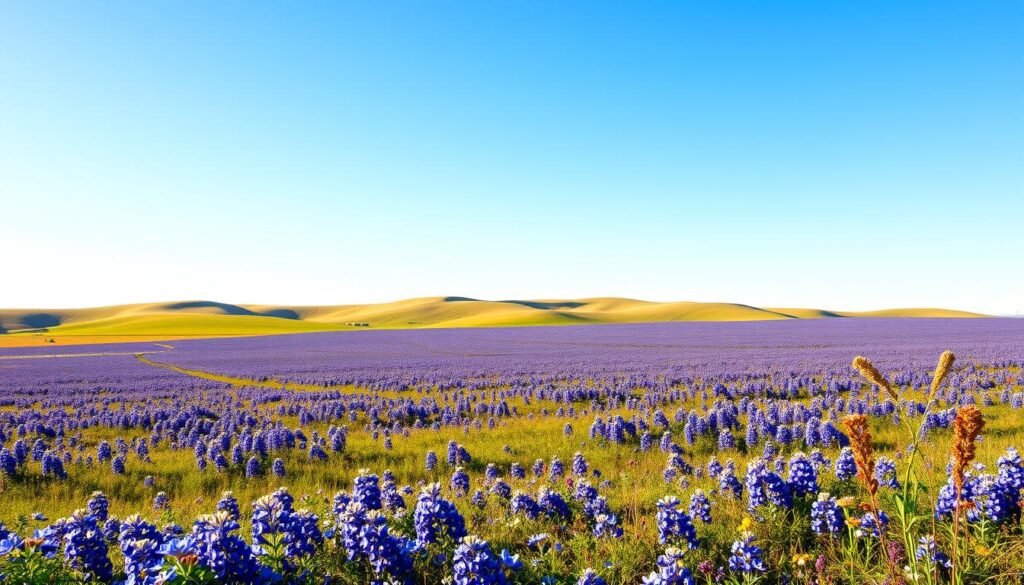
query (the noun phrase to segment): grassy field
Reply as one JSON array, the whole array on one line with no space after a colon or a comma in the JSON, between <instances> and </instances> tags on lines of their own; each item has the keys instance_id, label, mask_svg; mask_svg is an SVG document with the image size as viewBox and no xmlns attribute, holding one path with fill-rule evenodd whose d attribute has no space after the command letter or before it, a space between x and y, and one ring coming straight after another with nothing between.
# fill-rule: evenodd
<instances>
[{"instance_id":1,"label":"grassy field","mask_svg":"<svg viewBox=\"0 0 1024 585\"><path fill-rule=\"evenodd\" d=\"M513 490L536 491L537 484L529 470L534 459L558 457L568 465L577 451L611 483L601 491L618 514L625 536L620 539L593 539L582 519L562 526L542 519L529 520L510 514L506 505L492 496L483 508L472 507L466 497L458 501L471 533L484 534L495 549L523 550L523 544L532 534L547 533L564 548L557 554L544 550L522 553L532 563L519 583L539 583L541 574L572 575L582 567L598 567L609 583L635 583L654 566L663 546L658 543L654 503L665 495L676 495L685 503L696 488L715 495L719 483L702 476L668 482L662 478L666 455L657 448L641 452L635 439L620 445L588 438L586 429L594 417L581 410L574 419L552 415L557 403L511 399L510 406L519 410L517 418L501 420L494 428L412 430L388 448L366 428L363 416L351 423L347 449L325 463L312 461L299 450L283 454L288 477L244 477L237 471L199 473L190 452L153 449L151 464L129 456L126 475L112 475L106 466L87 468L72 465L69 480L59 482L36 476L14 482L0 482L0 520L9 526L40 527L46 523L31 520L32 513L43 511L52 519L81 507L92 490L103 490L111 500L111 513L121 517L141 510L155 521L188 524L198 515L210 511L223 491L233 491L243 506L242 532L248 534L247 504L285 485L302 505L324 518L331 517L331 497L336 491L352 489L352 479L364 468L378 474L390 469L399 485L419 486L436 480L445 485L454 469L443 462L447 444L452 438L467 448L474 460L466 466L472 481L470 490L487 487L483 476L488 463L494 464ZM789 567L793 557L808 550L806 517L783 515L762 517L750 528L760 542L771 542L765 560L773 567ZM701 558L725 564L737 527L749 514L742 500L719 497L713 498L713 523L696 525L702 543ZM976 460L991 468L1008 447L1020 446L1024 435L1024 421L1007 406L984 407L985 440L978 444ZM924 463L920 472L930 510L947 473L943 466L950 456L950 430L933 432L923 446ZM1013 575L1024 549L1021 539L1004 540L992 533L985 542L993 545L973 566L983 565L990 574ZM743 445L723 452L710 437L701 437L686 450L686 459L701 468L713 457L735 461L741 481L749 459L760 455L760 448L748 452ZM900 459L908 443L902 428L884 419L871 419L876 454ZM220 376L178 368L181 373L242 386L262 386L300 394L324 388ZM864 491L855 481L837 481L827 469L819 473L821 488L835 496L854 496L863 502ZM148 433L96 428L81 432L88 453L102 440L145 438ZM296 416L274 416L284 425L326 435L327 424L302 425ZM848 583L872 583L872 574L863 564L851 565ZM696 397L663 406L669 413L677 407L704 410L708 402ZM154 512L151 501L159 490L170 496L170 509ZM838 542L817 543L817 550L842 559L843 549ZM424 469L424 454L432 449L442 460L433 472ZM527 468L527 479L514 480L507 473L513 462ZM924 400L924 394L902 387L902 398ZM273 415L275 404L243 406ZM681 441L684 425L673 422L670 432ZM601 414L631 416L635 411L623 409ZM824 453L833 462L839 449L831 448ZM146 487L144 477L156 476L155 486ZM341 387L338 392L360 393L359 388ZM565 423L573 424L573 435L565 435ZM1010 578L991 583L1017 583ZM784 457L796 450L783 447Z\"/></svg>"}]
</instances>

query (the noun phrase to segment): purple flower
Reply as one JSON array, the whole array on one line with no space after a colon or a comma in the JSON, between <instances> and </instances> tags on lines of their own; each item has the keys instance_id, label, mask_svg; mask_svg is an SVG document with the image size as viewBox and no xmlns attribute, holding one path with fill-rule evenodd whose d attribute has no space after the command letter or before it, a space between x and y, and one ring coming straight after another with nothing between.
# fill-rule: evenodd
<instances>
[{"instance_id":1,"label":"purple flower","mask_svg":"<svg viewBox=\"0 0 1024 585\"><path fill-rule=\"evenodd\" d=\"M696 535L696 531L688 514L684 511L682 502L674 496L667 496L658 501L657 506L656 520L659 532L659 542L666 543L679 544L685 540L689 549L697 549L699 542Z\"/></svg>"},{"instance_id":2,"label":"purple flower","mask_svg":"<svg viewBox=\"0 0 1024 585\"><path fill-rule=\"evenodd\" d=\"M734 542L731 549L731 555L729 558L729 567L731 571L742 573L761 573L766 571L766 567L762 559L762 551L754 542L754 536L748 536L740 540Z\"/></svg>"},{"instance_id":3,"label":"purple flower","mask_svg":"<svg viewBox=\"0 0 1024 585\"><path fill-rule=\"evenodd\" d=\"M456 541L466 535L464 520L457 510L454 504L442 497L439 483L432 483L421 490L414 512L414 522L416 534L416 544L421 547L437 542L442 535L452 540Z\"/></svg>"},{"instance_id":4,"label":"purple flower","mask_svg":"<svg viewBox=\"0 0 1024 585\"><path fill-rule=\"evenodd\" d=\"M454 551L452 573L455 585L505 585L507 581L501 560L495 556L487 542L475 536L470 535L463 538L461 543Z\"/></svg>"}]
</instances>

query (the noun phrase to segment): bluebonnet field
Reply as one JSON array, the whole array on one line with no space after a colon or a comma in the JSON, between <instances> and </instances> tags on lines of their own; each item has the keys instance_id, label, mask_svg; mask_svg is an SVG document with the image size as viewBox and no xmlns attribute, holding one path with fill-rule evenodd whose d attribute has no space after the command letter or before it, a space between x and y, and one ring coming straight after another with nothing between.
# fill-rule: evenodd
<instances>
[{"instance_id":1,"label":"bluebonnet field","mask_svg":"<svg viewBox=\"0 0 1024 585\"><path fill-rule=\"evenodd\" d=\"M1016 449L1024 446L1024 320L840 319L816 321L618 325L532 328L347 332L141 344L0 350L0 570L6 583L580 583L1021 583L1024 548L1021 514L1024 465Z\"/></svg>"}]
</instances>

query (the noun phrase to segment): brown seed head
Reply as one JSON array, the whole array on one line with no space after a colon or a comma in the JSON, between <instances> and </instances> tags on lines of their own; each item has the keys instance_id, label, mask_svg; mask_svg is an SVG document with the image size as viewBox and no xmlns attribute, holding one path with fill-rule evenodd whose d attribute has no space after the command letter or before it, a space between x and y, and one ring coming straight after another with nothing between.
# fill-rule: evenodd
<instances>
[{"instance_id":1,"label":"brown seed head","mask_svg":"<svg viewBox=\"0 0 1024 585\"><path fill-rule=\"evenodd\" d=\"M958 499L962 489L965 471L975 456L975 442L985 424L979 409L973 405L967 405L958 409L953 425L954 427L952 448L953 462L952 478L957 489Z\"/></svg>"},{"instance_id":2,"label":"brown seed head","mask_svg":"<svg viewBox=\"0 0 1024 585\"><path fill-rule=\"evenodd\" d=\"M853 360L852 365L864 378L883 389L894 401L899 401L899 396L885 378L866 357L858 356Z\"/></svg>"},{"instance_id":3,"label":"brown seed head","mask_svg":"<svg viewBox=\"0 0 1024 585\"><path fill-rule=\"evenodd\" d=\"M845 417L843 423L848 431L857 469L857 477L873 496L878 490L878 481L874 478L875 463L871 438L866 415L857 414Z\"/></svg>"},{"instance_id":4,"label":"brown seed head","mask_svg":"<svg viewBox=\"0 0 1024 585\"><path fill-rule=\"evenodd\" d=\"M941 355L931 383L930 394L929 399L934 398L938 389L950 371L955 361L955 356L951 351L946 350Z\"/></svg>"}]
</instances>

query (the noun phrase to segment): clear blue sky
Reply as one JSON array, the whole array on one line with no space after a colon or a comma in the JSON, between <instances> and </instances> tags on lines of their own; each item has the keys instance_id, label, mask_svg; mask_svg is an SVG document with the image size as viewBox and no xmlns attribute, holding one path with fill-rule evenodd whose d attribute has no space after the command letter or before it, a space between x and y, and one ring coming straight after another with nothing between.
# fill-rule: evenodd
<instances>
[{"instance_id":1,"label":"clear blue sky","mask_svg":"<svg viewBox=\"0 0 1024 585\"><path fill-rule=\"evenodd\" d=\"M945 306L1006 314L1024 310L1024 4L1020 2L839 2L569 3L520 1L430 2L7 2L0 13L0 307L57 307L193 298L238 302L331 304L450 294L489 298L627 296L660 300L720 300L762 305L862 309L892 306Z\"/></svg>"}]
</instances>

